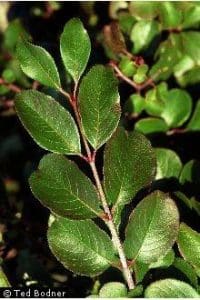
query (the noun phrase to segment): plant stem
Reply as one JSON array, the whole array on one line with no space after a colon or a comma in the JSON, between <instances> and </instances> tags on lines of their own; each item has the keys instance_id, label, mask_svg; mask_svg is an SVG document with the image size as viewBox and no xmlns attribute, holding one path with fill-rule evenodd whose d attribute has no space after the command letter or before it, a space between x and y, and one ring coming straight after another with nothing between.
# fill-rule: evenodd
<instances>
[{"instance_id":1,"label":"plant stem","mask_svg":"<svg viewBox=\"0 0 200 300\"><path fill-rule=\"evenodd\" d=\"M11 91L15 93L17 93L21 92L21 90L17 85L9 83L7 83L4 79L0 78L0 85L4 85L6 87Z\"/></svg>"},{"instance_id":2,"label":"plant stem","mask_svg":"<svg viewBox=\"0 0 200 300\"><path fill-rule=\"evenodd\" d=\"M118 251L118 252L122 266L124 276L127 282L128 286L130 290L134 289L134 284L132 276L129 268L127 262L123 248L122 244L119 237L115 226L113 220L111 212L109 207L107 203L105 195L100 181L94 160L89 163L95 180L96 184L102 203L104 211L106 214L108 218L107 224L110 230L112 237L113 242Z\"/></svg>"},{"instance_id":3,"label":"plant stem","mask_svg":"<svg viewBox=\"0 0 200 300\"><path fill-rule=\"evenodd\" d=\"M130 290L134 289L134 283L131 272L129 268L123 248L122 244L118 235L113 219L110 208L109 208L105 195L99 176L96 166L95 161L95 150L93 154L92 154L88 143L86 138L85 137L84 131L81 123L81 119L78 108L77 103L76 95L77 85L73 94L74 95L69 98L69 94L62 90L59 91L68 98L72 106L75 116L80 132L83 142L87 155L87 161L90 166L96 185L103 208L106 215L106 223L111 233L113 243L116 248L118 252L121 263L124 276L128 286Z\"/></svg>"},{"instance_id":4,"label":"plant stem","mask_svg":"<svg viewBox=\"0 0 200 300\"><path fill-rule=\"evenodd\" d=\"M153 76L148 78L144 83L140 84L138 84L133 81L122 73L116 64L116 63L111 61L109 64L114 70L119 78L126 82L131 86L138 92L140 92L144 89L149 86L155 87L154 81L161 72L161 70L157 70L159 71Z\"/></svg>"}]
</instances>

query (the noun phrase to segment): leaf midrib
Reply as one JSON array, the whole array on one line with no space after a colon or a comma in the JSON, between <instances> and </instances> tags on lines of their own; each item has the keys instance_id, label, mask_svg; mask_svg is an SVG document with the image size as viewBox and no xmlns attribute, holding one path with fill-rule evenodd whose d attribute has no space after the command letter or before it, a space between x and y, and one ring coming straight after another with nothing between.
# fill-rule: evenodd
<instances>
[{"instance_id":1,"label":"leaf midrib","mask_svg":"<svg viewBox=\"0 0 200 300\"><path fill-rule=\"evenodd\" d=\"M65 190L74 197L78 201L90 211L94 213L95 215L99 216L100 212L99 210L99 212L94 210L94 208L89 206L86 202L82 201L80 197L76 194L74 194L74 193L70 188L68 189L65 187L64 187L60 189ZM51 188L55 190L57 188L48 186L49 189L51 189ZM38 172L42 172L42 168L41 170L40 169L37 171L36 172L40 171ZM70 177L68 177L69 183L70 181ZM51 175L50 176L51 178ZM54 180L54 177L53 178ZM73 211L73 208L72 209Z\"/></svg>"},{"instance_id":2,"label":"leaf midrib","mask_svg":"<svg viewBox=\"0 0 200 300\"><path fill-rule=\"evenodd\" d=\"M141 249L143 245L147 235L148 235L149 230L154 219L156 209L157 205L157 199L156 197L155 205L153 209L153 214L150 222L149 223L149 224L144 236L143 241L140 246L140 247L137 252L134 258L132 259L136 260L140 253Z\"/></svg>"},{"instance_id":3,"label":"leaf midrib","mask_svg":"<svg viewBox=\"0 0 200 300\"><path fill-rule=\"evenodd\" d=\"M43 121L41 122L46 124L47 124L47 125L61 140L62 141L63 141L66 147L71 153L76 154L77 152L77 148L76 150L71 147L71 145L69 146L66 141L63 137L62 135L58 134L58 132L54 130L56 129L50 125L52 124L50 124L47 120L45 115L45 119L41 117L41 116L38 112L38 111L33 109L29 104L28 106L28 102L23 101L19 100L18 101L22 102L23 105L27 107L30 111L36 113L39 118L39 119ZM22 123L24 124L23 120L20 118L20 114L18 114L20 119L21 119ZM41 104L41 100L39 100L40 102L40 106ZM29 131L31 135L32 137L32 133ZM61 108L62 110L62 107L58 108L60 109ZM67 116L67 112L66 110L66 114ZM33 102L35 102L34 99ZM26 127L25 124L24 126ZM68 150L67 151L68 153Z\"/></svg>"},{"instance_id":4,"label":"leaf midrib","mask_svg":"<svg viewBox=\"0 0 200 300\"><path fill-rule=\"evenodd\" d=\"M88 249L97 256L104 259L105 261L111 265L114 263L112 262L106 257L105 257L97 252L92 249L94 248L90 248L89 245L88 245L82 242L84 241L81 239L81 244L82 244L84 248ZM61 227L63 227L63 231L67 233L72 233L70 232L65 230L65 228L63 224L61 222ZM80 245L80 241L78 238L77 240ZM114 259L114 254L113 257ZM73 252L72 250L71 252ZM73 236L74 238L74 235Z\"/></svg>"},{"instance_id":5,"label":"leaf midrib","mask_svg":"<svg viewBox=\"0 0 200 300\"><path fill-rule=\"evenodd\" d=\"M26 48L34 58L34 61L37 62L35 63L39 65L45 74L47 74L48 77L51 82L57 89L59 89L59 85L57 85L57 83L51 78L50 69L47 68L46 70L40 62L39 57L38 55L38 61L36 58L34 53L33 55L32 49L27 47L27 46L24 42L24 44ZM36 49L40 49L42 51L44 50L46 53L46 49L45 51L42 47L38 46L33 46L36 47L38 48ZM57 78L55 79L58 80L58 84L59 82L59 78ZM57 77L57 69L56 71L56 78ZM48 54L47 55L48 57Z\"/></svg>"}]
</instances>

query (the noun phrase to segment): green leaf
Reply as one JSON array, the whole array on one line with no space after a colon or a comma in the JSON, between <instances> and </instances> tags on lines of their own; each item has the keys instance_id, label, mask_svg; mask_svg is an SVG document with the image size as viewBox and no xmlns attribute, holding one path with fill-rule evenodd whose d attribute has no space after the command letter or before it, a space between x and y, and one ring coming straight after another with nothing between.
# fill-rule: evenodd
<instances>
[{"instance_id":1,"label":"green leaf","mask_svg":"<svg viewBox=\"0 0 200 300\"><path fill-rule=\"evenodd\" d=\"M145 291L145 297L148 298L199 298L199 295L195 289L188 284L184 282L174 279L169 279L160 280L153 283L149 285Z\"/></svg>"},{"instance_id":2,"label":"green leaf","mask_svg":"<svg viewBox=\"0 0 200 300\"><path fill-rule=\"evenodd\" d=\"M132 28L136 21L134 17L132 16L127 12L126 14L119 15L119 18L118 16L120 28L122 31L124 33L128 35L130 34Z\"/></svg>"},{"instance_id":3,"label":"green leaf","mask_svg":"<svg viewBox=\"0 0 200 300\"><path fill-rule=\"evenodd\" d=\"M187 85L193 85L199 82L200 82L200 67L198 66L194 66L193 69L189 70L181 76L176 78L178 83L179 83L180 86L185 87Z\"/></svg>"},{"instance_id":4,"label":"green leaf","mask_svg":"<svg viewBox=\"0 0 200 300\"><path fill-rule=\"evenodd\" d=\"M145 106L145 100L141 95L137 94L132 94L126 102L124 108L125 113L129 113L134 115L135 114L140 114L143 110Z\"/></svg>"},{"instance_id":5,"label":"green leaf","mask_svg":"<svg viewBox=\"0 0 200 300\"><path fill-rule=\"evenodd\" d=\"M155 148L157 160L157 168L156 179L169 178L173 177L178 178L182 168L182 164L180 159L177 154L173 151L169 149L161 148Z\"/></svg>"},{"instance_id":6,"label":"green leaf","mask_svg":"<svg viewBox=\"0 0 200 300\"><path fill-rule=\"evenodd\" d=\"M9 68L5 69L2 73L2 76L5 81L9 83L11 83L15 81L16 80L15 73L10 69Z\"/></svg>"},{"instance_id":7,"label":"green leaf","mask_svg":"<svg viewBox=\"0 0 200 300\"><path fill-rule=\"evenodd\" d=\"M173 127L178 127L184 124L184 123L189 117L191 113L192 107L192 100L190 96L186 91L179 89L173 89L168 92L168 95L165 104L165 108L161 116L162 116L168 125L168 126Z\"/></svg>"},{"instance_id":8,"label":"green leaf","mask_svg":"<svg viewBox=\"0 0 200 300\"><path fill-rule=\"evenodd\" d=\"M109 68L105 67L101 65L97 65L92 68L83 79L80 85L80 89L78 98L79 100L80 111L83 128L86 136L92 146L96 149L100 148L111 136L115 130L118 124L120 116L120 110L118 88L118 84L117 80L114 75L113 71Z\"/></svg>"},{"instance_id":9,"label":"green leaf","mask_svg":"<svg viewBox=\"0 0 200 300\"><path fill-rule=\"evenodd\" d=\"M141 119L137 122L136 122L135 126L135 130L142 132L144 134L148 134L160 132L166 132L168 129L168 127L164 120L156 118L150 117L142 119Z\"/></svg>"},{"instance_id":10,"label":"green leaf","mask_svg":"<svg viewBox=\"0 0 200 300\"><path fill-rule=\"evenodd\" d=\"M138 260L144 263L148 263L155 262L161 257L166 255L171 248L177 238L179 226L179 214L176 206L172 199L170 199L168 195L158 191L151 194L142 200L136 207L130 217L128 225L126 231L126 237L124 245L124 248L128 259Z\"/></svg>"},{"instance_id":11,"label":"green leaf","mask_svg":"<svg viewBox=\"0 0 200 300\"><path fill-rule=\"evenodd\" d=\"M71 220L64 218L58 218L52 225L49 229L47 234L49 246L51 250L58 260L68 269L74 272L74 273L92 277L100 274L103 272L114 263L116 262L115 253L112 243L108 235L96 225L93 221L89 220L83 220L79 221Z\"/></svg>"},{"instance_id":12,"label":"green leaf","mask_svg":"<svg viewBox=\"0 0 200 300\"><path fill-rule=\"evenodd\" d=\"M181 184L192 183L194 185L196 184L198 187L200 183L200 162L196 160L191 160L185 164L181 173L180 176L179 180Z\"/></svg>"},{"instance_id":13,"label":"green leaf","mask_svg":"<svg viewBox=\"0 0 200 300\"><path fill-rule=\"evenodd\" d=\"M123 56L119 64L119 67L123 74L128 77L132 77L136 72L136 66L134 62L130 60L127 56Z\"/></svg>"},{"instance_id":14,"label":"green leaf","mask_svg":"<svg viewBox=\"0 0 200 300\"><path fill-rule=\"evenodd\" d=\"M44 85L54 88L59 89L60 87L60 80L56 65L53 59L49 53L44 49L42 47L36 46L23 39L19 39L18 43L17 44L17 56L20 63L22 69L25 74L31 78L40 82Z\"/></svg>"},{"instance_id":15,"label":"green leaf","mask_svg":"<svg viewBox=\"0 0 200 300\"><path fill-rule=\"evenodd\" d=\"M136 19L145 19L150 20L154 18L158 15L157 3L148 1L131 1L130 0L129 5L130 14L136 17L138 18Z\"/></svg>"},{"instance_id":16,"label":"green leaf","mask_svg":"<svg viewBox=\"0 0 200 300\"><path fill-rule=\"evenodd\" d=\"M169 39L161 43L155 55L156 59L159 55L159 58L157 62L153 65L149 73L151 77L155 78L154 81L162 80L166 80L173 74L174 68L178 61L182 58L182 54L177 44L175 43L178 41L171 39L173 38L167 38ZM170 37L174 35L170 34Z\"/></svg>"},{"instance_id":17,"label":"green leaf","mask_svg":"<svg viewBox=\"0 0 200 300\"><path fill-rule=\"evenodd\" d=\"M190 198L189 198L183 193L178 191L174 193L177 198L182 201L183 201L183 202L188 208L192 210L193 209L195 210L198 215L200 215L200 202L195 199L194 197Z\"/></svg>"},{"instance_id":18,"label":"green leaf","mask_svg":"<svg viewBox=\"0 0 200 300\"><path fill-rule=\"evenodd\" d=\"M1 266L0 269L0 288L2 288L11 287L9 282Z\"/></svg>"},{"instance_id":19,"label":"green leaf","mask_svg":"<svg viewBox=\"0 0 200 300\"><path fill-rule=\"evenodd\" d=\"M149 265L149 269L160 268L167 268L171 265L173 264L175 255L173 250L172 249L163 257L159 258L156 262L152 263Z\"/></svg>"},{"instance_id":20,"label":"green leaf","mask_svg":"<svg viewBox=\"0 0 200 300\"><path fill-rule=\"evenodd\" d=\"M6 86L0 85L0 95L4 95L10 92L10 91Z\"/></svg>"},{"instance_id":21,"label":"green leaf","mask_svg":"<svg viewBox=\"0 0 200 300\"><path fill-rule=\"evenodd\" d=\"M37 171L32 174L29 181L33 193L42 203L44 205L51 209L56 214L74 219L85 219L98 216L101 212L99 207L100 203L95 188L91 182L79 169L76 164L70 161L63 156L55 154L48 154L41 160Z\"/></svg>"},{"instance_id":22,"label":"green leaf","mask_svg":"<svg viewBox=\"0 0 200 300\"><path fill-rule=\"evenodd\" d=\"M198 100L198 103L197 101L196 106L192 116L187 126L187 129L191 131L200 131L200 100Z\"/></svg>"},{"instance_id":23,"label":"green leaf","mask_svg":"<svg viewBox=\"0 0 200 300\"><path fill-rule=\"evenodd\" d=\"M195 271L191 265L183 259L178 257L176 257L173 264L175 268L176 268L182 272L189 280L192 285L196 288L197 288L198 284L198 278L195 272Z\"/></svg>"},{"instance_id":24,"label":"green leaf","mask_svg":"<svg viewBox=\"0 0 200 300\"><path fill-rule=\"evenodd\" d=\"M137 297L142 296L143 292L143 290L144 290L142 285L141 284L136 286L135 287L134 289L129 291L127 297L130 298L139 298Z\"/></svg>"},{"instance_id":25,"label":"green leaf","mask_svg":"<svg viewBox=\"0 0 200 300\"><path fill-rule=\"evenodd\" d=\"M175 3L168 1L164 1L160 4L159 15L160 13L160 18L162 25L163 29L167 29L174 28L178 27L181 23L182 19L182 11L179 9L177 9Z\"/></svg>"},{"instance_id":26,"label":"green leaf","mask_svg":"<svg viewBox=\"0 0 200 300\"><path fill-rule=\"evenodd\" d=\"M182 45L184 53L188 55L199 65L200 61L200 32L191 31L188 31L180 33Z\"/></svg>"},{"instance_id":27,"label":"green leaf","mask_svg":"<svg viewBox=\"0 0 200 300\"><path fill-rule=\"evenodd\" d=\"M90 56L91 46L90 39L87 32L83 26L82 22L77 18L73 18L66 23L65 27L60 39L60 46L61 56L66 69L70 74L75 82L78 82L86 67Z\"/></svg>"},{"instance_id":28,"label":"green leaf","mask_svg":"<svg viewBox=\"0 0 200 300\"><path fill-rule=\"evenodd\" d=\"M178 239L178 247L181 254L184 259L189 262L192 266L196 268L200 268L200 233L197 232L185 224L183 223L181 223Z\"/></svg>"},{"instance_id":29,"label":"green leaf","mask_svg":"<svg viewBox=\"0 0 200 300\"><path fill-rule=\"evenodd\" d=\"M165 107L165 102L161 99L160 99L156 88L153 88L146 93L145 98L145 111L150 115L154 116L158 116L159 117L162 113Z\"/></svg>"},{"instance_id":30,"label":"green leaf","mask_svg":"<svg viewBox=\"0 0 200 300\"><path fill-rule=\"evenodd\" d=\"M191 57L187 55L184 55L178 62L174 67L174 74L177 79L177 80L181 80L181 77L188 71L192 69L195 65L195 63Z\"/></svg>"},{"instance_id":31,"label":"green leaf","mask_svg":"<svg viewBox=\"0 0 200 300\"><path fill-rule=\"evenodd\" d=\"M191 199L192 205L192 207L196 212L200 217L200 202L193 197Z\"/></svg>"},{"instance_id":32,"label":"green leaf","mask_svg":"<svg viewBox=\"0 0 200 300\"><path fill-rule=\"evenodd\" d=\"M17 42L19 38L19 36L23 36L25 38L29 38L28 34L22 24L21 20L19 19L14 19L13 21L9 22L9 24L4 34L4 39L3 46L9 51L14 53Z\"/></svg>"},{"instance_id":33,"label":"green leaf","mask_svg":"<svg viewBox=\"0 0 200 300\"><path fill-rule=\"evenodd\" d=\"M104 162L104 184L107 200L114 205L112 209L115 216L115 211L121 206L123 207L126 204L135 196L137 192L151 183L154 177L156 162L154 153L149 141L142 134L135 132L127 132L122 128L119 127L108 142L105 149Z\"/></svg>"},{"instance_id":34,"label":"green leaf","mask_svg":"<svg viewBox=\"0 0 200 300\"><path fill-rule=\"evenodd\" d=\"M134 271L136 284L137 284L143 281L143 280L145 276L149 270L149 265L145 263L143 263L140 261L137 260L133 262L133 267L132 267Z\"/></svg>"},{"instance_id":35,"label":"green leaf","mask_svg":"<svg viewBox=\"0 0 200 300\"><path fill-rule=\"evenodd\" d=\"M127 289L125 285L123 283L119 282L111 282L104 284L104 286L100 289L99 296L101 298L116 298L127 297Z\"/></svg>"},{"instance_id":36,"label":"green leaf","mask_svg":"<svg viewBox=\"0 0 200 300\"><path fill-rule=\"evenodd\" d=\"M185 29L188 28L195 26L200 24L200 6L196 6L196 5L191 7L183 12L183 22L181 26L181 27Z\"/></svg>"},{"instance_id":37,"label":"green leaf","mask_svg":"<svg viewBox=\"0 0 200 300\"><path fill-rule=\"evenodd\" d=\"M57 102L52 98L40 92L33 90L27 90L17 95L15 103L16 110L19 117L23 125L39 146L45 149L56 153L69 154L79 154L81 150L79 137L78 130L74 121L69 112L68 112Z\"/></svg>"},{"instance_id":38,"label":"green leaf","mask_svg":"<svg viewBox=\"0 0 200 300\"><path fill-rule=\"evenodd\" d=\"M160 31L158 22L153 20L142 20L138 22L133 26L130 36L130 40L134 43L133 49L133 53L138 53L142 50L146 49L154 38L154 37L158 35ZM142 35L142 39L141 37Z\"/></svg>"}]
</instances>

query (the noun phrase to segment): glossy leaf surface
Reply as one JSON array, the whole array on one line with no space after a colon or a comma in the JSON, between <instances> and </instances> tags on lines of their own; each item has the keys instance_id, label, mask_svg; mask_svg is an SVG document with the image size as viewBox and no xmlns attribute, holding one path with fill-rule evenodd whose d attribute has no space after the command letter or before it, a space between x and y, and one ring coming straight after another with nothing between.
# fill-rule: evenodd
<instances>
[{"instance_id":1,"label":"glossy leaf surface","mask_svg":"<svg viewBox=\"0 0 200 300\"><path fill-rule=\"evenodd\" d=\"M155 155L149 141L142 135L136 132L128 132L119 127L106 145L104 159L104 184L107 198L110 203L114 204L115 210L118 206L127 204L136 194L139 190L150 184L154 177L155 173Z\"/></svg>"},{"instance_id":2,"label":"glossy leaf surface","mask_svg":"<svg viewBox=\"0 0 200 300\"><path fill-rule=\"evenodd\" d=\"M46 206L53 212L58 215L67 217L73 219L86 219L94 217L100 214L99 201L95 188L91 182L79 169L76 164L70 161L63 156L55 154L49 154L44 156L39 165L38 170L33 173L30 178L30 183L33 194Z\"/></svg>"},{"instance_id":3,"label":"glossy leaf surface","mask_svg":"<svg viewBox=\"0 0 200 300\"><path fill-rule=\"evenodd\" d=\"M182 125L189 117L191 113L192 107L192 100L189 94L185 91L178 89L173 89L168 92L167 100L166 98L165 108L162 114L162 116L166 122L170 127L177 127Z\"/></svg>"},{"instance_id":4,"label":"glossy leaf surface","mask_svg":"<svg viewBox=\"0 0 200 300\"><path fill-rule=\"evenodd\" d=\"M200 268L200 233L197 232L185 224L183 222L180 227L180 229L178 239L178 247L180 252L184 259L190 263L192 265L197 268Z\"/></svg>"},{"instance_id":5,"label":"glossy leaf surface","mask_svg":"<svg viewBox=\"0 0 200 300\"><path fill-rule=\"evenodd\" d=\"M153 20L149 21L145 20L142 20L138 22L133 26L130 37L131 41L134 43L133 52L136 53L137 53L146 48L147 48L150 43L157 34L159 34L159 26L157 22ZM141 37L142 35L142 39Z\"/></svg>"},{"instance_id":6,"label":"glossy leaf surface","mask_svg":"<svg viewBox=\"0 0 200 300\"><path fill-rule=\"evenodd\" d=\"M22 69L25 74L31 78L38 81L47 86L54 88L59 88L60 86L60 81L59 76L56 65L53 59L49 53L44 49L42 47L36 46L32 44L25 40L20 39L18 42L17 47L17 56L20 63Z\"/></svg>"},{"instance_id":7,"label":"glossy leaf surface","mask_svg":"<svg viewBox=\"0 0 200 300\"><path fill-rule=\"evenodd\" d=\"M164 120L158 118L148 117L147 118L141 119L137 122L136 121L135 128L138 132L139 131L144 134L150 134L160 132L165 132L168 130L168 126L165 122Z\"/></svg>"},{"instance_id":8,"label":"glossy leaf surface","mask_svg":"<svg viewBox=\"0 0 200 300\"><path fill-rule=\"evenodd\" d=\"M111 282L104 284L104 286L100 289L99 296L101 298L116 298L127 297L127 292L128 292L126 287L123 283L119 282Z\"/></svg>"},{"instance_id":9,"label":"glossy leaf surface","mask_svg":"<svg viewBox=\"0 0 200 300\"><path fill-rule=\"evenodd\" d=\"M179 180L181 184L185 184L190 183L194 186L199 186L200 182L200 161L196 160L189 160L184 166L180 175Z\"/></svg>"},{"instance_id":10,"label":"glossy leaf surface","mask_svg":"<svg viewBox=\"0 0 200 300\"><path fill-rule=\"evenodd\" d=\"M173 264L175 255L173 250L171 249L165 256L160 258L155 262L150 264L149 268L151 269L156 268L166 268Z\"/></svg>"},{"instance_id":11,"label":"glossy leaf surface","mask_svg":"<svg viewBox=\"0 0 200 300\"><path fill-rule=\"evenodd\" d=\"M108 235L98 227L95 223L90 220L83 220L79 221L71 220L64 218L59 218L51 226L48 231L48 242L51 250L58 260L68 269L74 272L74 273L93 277L99 275L115 262L116 260L112 243Z\"/></svg>"},{"instance_id":12,"label":"glossy leaf surface","mask_svg":"<svg viewBox=\"0 0 200 300\"><path fill-rule=\"evenodd\" d=\"M129 222L127 226L126 233L126 237L124 245L125 251L128 258L140 261L145 263L149 263L157 261L160 257L165 256L172 246L177 238L179 226L179 216L177 208L174 202L170 199L168 195L158 191L151 194L142 200L136 207L130 217Z\"/></svg>"},{"instance_id":13,"label":"glossy leaf surface","mask_svg":"<svg viewBox=\"0 0 200 300\"><path fill-rule=\"evenodd\" d=\"M196 104L196 106L193 114L192 117L189 122L187 126L187 129L193 131L200 131L200 99Z\"/></svg>"},{"instance_id":14,"label":"glossy leaf surface","mask_svg":"<svg viewBox=\"0 0 200 300\"><path fill-rule=\"evenodd\" d=\"M79 80L87 65L89 58L91 49L91 45L89 37L86 30L83 26L82 22L78 18L74 18L69 21L65 24L64 30L61 36L60 47L62 59L66 69L70 74L73 78L76 83Z\"/></svg>"},{"instance_id":15,"label":"glossy leaf surface","mask_svg":"<svg viewBox=\"0 0 200 300\"><path fill-rule=\"evenodd\" d=\"M175 279L163 279L165 280L160 280L149 285L145 291L145 297L148 298L199 298L199 294L197 292L193 287L186 283Z\"/></svg>"},{"instance_id":16,"label":"glossy leaf surface","mask_svg":"<svg viewBox=\"0 0 200 300\"><path fill-rule=\"evenodd\" d=\"M101 65L97 65L92 68L83 79L80 85L80 89L78 98L83 128L86 136L93 148L97 149L103 145L110 137L115 130L118 124L120 116L120 110L118 88L118 84L113 72L110 68L105 67Z\"/></svg>"},{"instance_id":17,"label":"glossy leaf surface","mask_svg":"<svg viewBox=\"0 0 200 300\"><path fill-rule=\"evenodd\" d=\"M45 149L56 153L71 154L77 154L81 152L80 145L79 135L77 127L74 121L69 112L64 109L61 105L52 98L40 92L32 90L24 91L17 95L15 103L16 110L19 117L23 125L39 146Z\"/></svg>"},{"instance_id":18,"label":"glossy leaf surface","mask_svg":"<svg viewBox=\"0 0 200 300\"><path fill-rule=\"evenodd\" d=\"M183 259L179 257L176 257L174 262L173 265L185 275L189 280L191 284L195 287L199 286L198 285L198 278L193 267L186 261Z\"/></svg>"},{"instance_id":19,"label":"glossy leaf surface","mask_svg":"<svg viewBox=\"0 0 200 300\"><path fill-rule=\"evenodd\" d=\"M169 149L161 148L157 148L155 149L157 160L157 168L156 179L169 178L173 177L178 178L182 168L182 164L180 159L177 154L173 151Z\"/></svg>"}]
</instances>

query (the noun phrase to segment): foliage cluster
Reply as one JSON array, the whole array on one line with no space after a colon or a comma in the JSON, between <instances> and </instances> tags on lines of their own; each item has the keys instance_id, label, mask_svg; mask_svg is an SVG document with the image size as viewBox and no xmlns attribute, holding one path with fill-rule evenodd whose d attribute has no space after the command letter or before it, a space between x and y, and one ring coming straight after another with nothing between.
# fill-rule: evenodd
<instances>
[{"instance_id":1,"label":"foliage cluster","mask_svg":"<svg viewBox=\"0 0 200 300\"><path fill-rule=\"evenodd\" d=\"M16 111L23 125L38 145L51 153L42 158L37 169L29 179L31 189L36 198L51 211L47 236L50 249L59 261L68 269L78 274L96 278L97 288L93 287L92 296L101 297L134 297L143 296L148 298L179 297L199 297L200 255L200 234L190 224L185 216L185 211L192 215L200 216L200 206L198 197L199 187L200 162L194 159L183 163L175 151L162 147L153 147L155 136L158 140L161 133L167 136L191 133L200 130L200 103L187 88L199 82L200 57L199 46L200 5L195 2L111 2L109 9L113 22L105 27L98 40L104 48L106 56L110 59L108 66L98 65L88 67L91 50L91 42L89 36L80 19L74 18L67 22L60 38L60 53L65 71L61 72L51 55L43 48L32 43L30 37L21 27L20 22L16 21L10 24L5 35L4 46L12 52L15 58L11 62L15 65L15 69L6 63L2 76L1 94L6 94L19 83L25 91L17 91L15 103ZM123 275L120 282L108 282L102 286L98 284L98 280L107 269L116 270ZM120 99L117 77L131 91L128 95L128 99ZM43 87L38 91L24 74ZM103 169L98 163L98 157L103 154ZM155 278L152 283L149 275L153 273ZM77 159L83 164L84 168L80 169ZM85 171L89 165L91 173ZM129 130L133 123L135 130ZM163 270L166 276L161 275Z\"/></svg>"}]
</instances>

